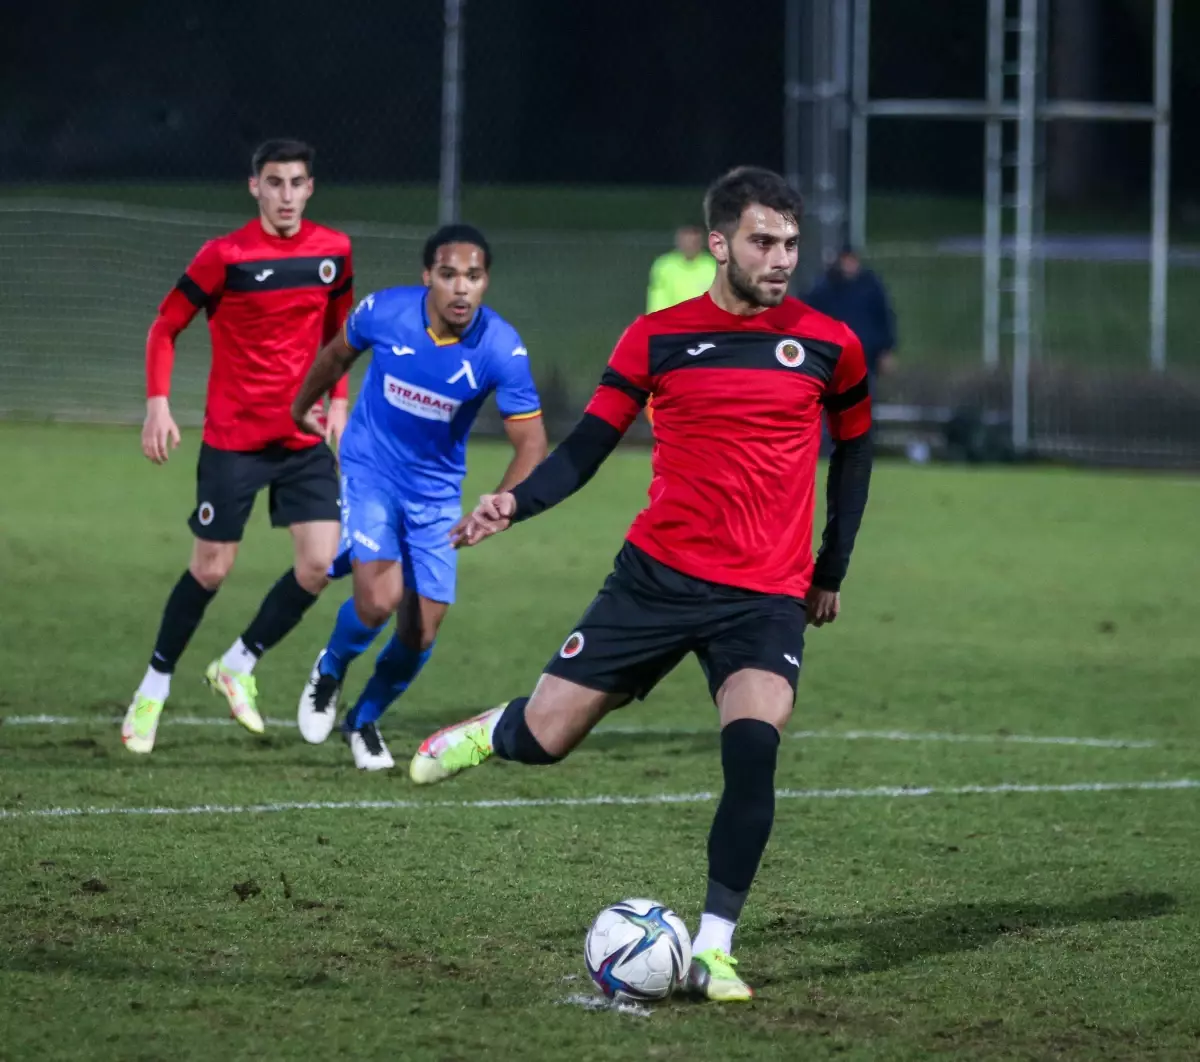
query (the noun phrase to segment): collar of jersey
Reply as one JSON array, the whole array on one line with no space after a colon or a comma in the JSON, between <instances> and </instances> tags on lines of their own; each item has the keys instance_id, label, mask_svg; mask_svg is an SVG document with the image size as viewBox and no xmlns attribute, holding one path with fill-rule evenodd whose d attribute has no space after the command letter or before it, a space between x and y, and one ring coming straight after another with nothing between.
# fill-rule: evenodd
<instances>
[{"instance_id":1,"label":"collar of jersey","mask_svg":"<svg viewBox=\"0 0 1200 1062\"><path fill-rule=\"evenodd\" d=\"M461 336L446 338L440 337L434 333L430 325L427 310L427 294L420 299L420 310L423 325L427 335L437 347L456 345L469 339L477 329L483 315L483 309L482 305L477 309L475 314L467 328Z\"/></svg>"}]
</instances>

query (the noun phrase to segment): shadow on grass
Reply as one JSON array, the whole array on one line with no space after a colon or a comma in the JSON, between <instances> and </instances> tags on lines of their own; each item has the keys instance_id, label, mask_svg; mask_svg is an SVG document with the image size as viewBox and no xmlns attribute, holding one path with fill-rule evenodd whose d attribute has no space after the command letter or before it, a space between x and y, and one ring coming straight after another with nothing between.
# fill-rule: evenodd
<instances>
[{"instance_id":1,"label":"shadow on grass","mask_svg":"<svg viewBox=\"0 0 1200 1062\"><path fill-rule=\"evenodd\" d=\"M1041 904L1020 902L947 904L923 910L901 910L826 921L811 917L780 917L767 924L764 935L794 934L803 939L800 943L858 945L859 956L845 962L797 970L797 978L817 976L836 977L883 971L928 957L983 948L1003 939L1089 924L1138 921L1169 915L1179 906L1174 896L1160 892L1126 892L1060 904Z\"/></svg>"}]
</instances>

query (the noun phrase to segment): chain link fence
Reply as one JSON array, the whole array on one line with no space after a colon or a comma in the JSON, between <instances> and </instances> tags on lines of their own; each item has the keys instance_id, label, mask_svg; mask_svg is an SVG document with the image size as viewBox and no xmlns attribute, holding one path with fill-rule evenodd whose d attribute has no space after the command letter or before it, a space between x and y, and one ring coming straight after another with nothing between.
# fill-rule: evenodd
<instances>
[{"instance_id":1,"label":"chain link fence","mask_svg":"<svg viewBox=\"0 0 1200 1062\"><path fill-rule=\"evenodd\" d=\"M420 280L419 246L438 218L443 12L441 0L409 4L358 3L330 18L229 5L182 9L134 2L114 11L82 8L67 18L52 4L4 12L0 48L0 180L0 414L133 421L142 414L144 339L156 306L203 240L243 223L253 210L243 182L253 146L270 135L300 135L318 146L317 189L309 215L352 233L359 291ZM727 14L712 6L674 2L649 10L630 2L580 9L515 0L505 4L465 3L462 99L462 216L484 228L497 251L490 301L523 332L554 428L579 413L620 330L644 307L650 262L669 247L675 226L699 220L703 185L733 163L782 165L783 49L765 51L743 67L730 51ZM1195 350L1197 260L1183 250L1171 260L1168 372L1158 376L1145 369L1148 268L1141 250L1097 240L1045 248L1045 317L1031 383L1031 428L1036 451L1047 456L1129 463L1200 464L1200 357ZM978 239L983 207L963 209L961 196L914 211L903 200L872 197L869 260L892 289L901 334L900 371L879 384L883 436L899 447L921 439L947 451L998 455L1012 397L1008 371L981 367L982 271ZM199 320L180 340L173 400L182 420L198 422L207 370L207 337ZM891 149L885 137L871 155L876 184L887 179ZM755 8L761 23L784 26L784 0ZM56 63L41 63L37 44L56 41ZM882 45L871 50L886 71L896 66ZM991 433L996 446L960 445ZM904 180L920 183L910 158Z\"/></svg>"}]
</instances>

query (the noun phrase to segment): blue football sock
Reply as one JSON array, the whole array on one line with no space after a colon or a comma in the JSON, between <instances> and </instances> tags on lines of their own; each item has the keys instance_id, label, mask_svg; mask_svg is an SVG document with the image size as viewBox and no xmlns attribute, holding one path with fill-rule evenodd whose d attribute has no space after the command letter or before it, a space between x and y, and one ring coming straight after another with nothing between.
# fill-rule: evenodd
<instances>
[{"instance_id":1,"label":"blue football sock","mask_svg":"<svg viewBox=\"0 0 1200 1062\"><path fill-rule=\"evenodd\" d=\"M354 707L347 715L345 724L347 729L353 730L377 721L392 702L405 692L432 654L433 646L423 651L406 647L394 634L377 658L375 670Z\"/></svg>"},{"instance_id":2,"label":"blue football sock","mask_svg":"<svg viewBox=\"0 0 1200 1062\"><path fill-rule=\"evenodd\" d=\"M365 625L358 616L352 597L341 606L320 667L322 673L342 681L351 662L367 650L386 624L372 628Z\"/></svg>"}]
</instances>

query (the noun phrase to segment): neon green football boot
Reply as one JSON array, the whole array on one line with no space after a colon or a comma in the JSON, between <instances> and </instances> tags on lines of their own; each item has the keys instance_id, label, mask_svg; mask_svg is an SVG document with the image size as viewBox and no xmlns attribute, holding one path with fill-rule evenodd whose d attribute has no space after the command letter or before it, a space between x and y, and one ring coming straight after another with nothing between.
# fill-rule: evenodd
<instances>
[{"instance_id":1,"label":"neon green football boot","mask_svg":"<svg viewBox=\"0 0 1200 1062\"><path fill-rule=\"evenodd\" d=\"M129 707L122 723L121 734L124 745L131 753L148 754L153 750L157 729L164 707L164 701L153 699L139 692Z\"/></svg>"},{"instance_id":2,"label":"neon green football boot","mask_svg":"<svg viewBox=\"0 0 1200 1062\"><path fill-rule=\"evenodd\" d=\"M211 663L205 673L206 681L213 690L223 696L229 705L231 717L252 733L261 735L265 729L264 722L256 707L257 692L256 681L253 675L233 672L218 659Z\"/></svg>"},{"instance_id":3,"label":"neon green football boot","mask_svg":"<svg viewBox=\"0 0 1200 1062\"><path fill-rule=\"evenodd\" d=\"M438 731L423 742L410 762L410 778L415 784L424 785L440 782L469 767L477 766L492 755L491 733L495 722L506 706L501 706Z\"/></svg>"},{"instance_id":4,"label":"neon green football boot","mask_svg":"<svg viewBox=\"0 0 1200 1062\"><path fill-rule=\"evenodd\" d=\"M722 1002L749 1001L754 997L753 990L733 971L737 961L719 948L710 948L693 956L686 980L686 988L693 994L714 1001Z\"/></svg>"}]
</instances>

